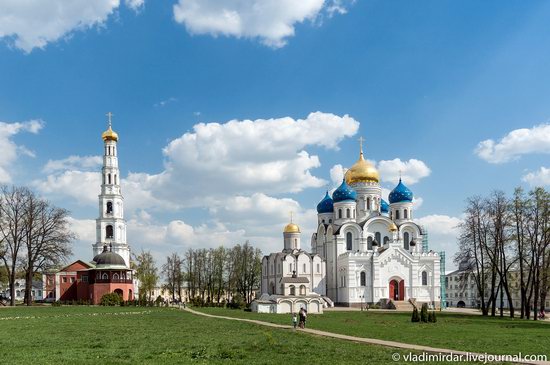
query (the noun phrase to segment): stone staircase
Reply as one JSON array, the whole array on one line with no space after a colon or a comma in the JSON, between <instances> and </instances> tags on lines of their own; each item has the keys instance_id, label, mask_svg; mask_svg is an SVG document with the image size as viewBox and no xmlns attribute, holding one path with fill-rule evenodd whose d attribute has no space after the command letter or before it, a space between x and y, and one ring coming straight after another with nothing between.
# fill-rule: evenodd
<instances>
[{"instance_id":1,"label":"stone staircase","mask_svg":"<svg viewBox=\"0 0 550 365\"><path fill-rule=\"evenodd\" d=\"M394 306L397 311L408 311L412 312L412 311L414 308L412 304L408 301L393 301Z\"/></svg>"}]
</instances>

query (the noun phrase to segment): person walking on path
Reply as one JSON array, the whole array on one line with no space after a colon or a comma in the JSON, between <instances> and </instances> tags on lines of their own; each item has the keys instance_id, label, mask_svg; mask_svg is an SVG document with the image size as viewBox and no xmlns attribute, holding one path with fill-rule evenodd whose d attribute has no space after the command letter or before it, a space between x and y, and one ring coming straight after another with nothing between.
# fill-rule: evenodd
<instances>
[{"instance_id":1,"label":"person walking on path","mask_svg":"<svg viewBox=\"0 0 550 365\"><path fill-rule=\"evenodd\" d=\"M300 328L304 328L305 324L305 320L306 320L304 316L305 312L304 313L304 308L300 308L300 312L298 312L298 314L300 317L300 322L299 326Z\"/></svg>"},{"instance_id":2,"label":"person walking on path","mask_svg":"<svg viewBox=\"0 0 550 365\"><path fill-rule=\"evenodd\" d=\"M295 312L292 317L292 320L294 329L296 329L298 322L298 316Z\"/></svg>"},{"instance_id":3,"label":"person walking on path","mask_svg":"<svg viewBox=\"0 0 550 365\"><path fill-rule=\"evenodd\" d=\"M302 307L303 313L303 323L302 328L305 328L306 324L307 316L307 310L303 308Z\"/></svg>"}]
</instances>

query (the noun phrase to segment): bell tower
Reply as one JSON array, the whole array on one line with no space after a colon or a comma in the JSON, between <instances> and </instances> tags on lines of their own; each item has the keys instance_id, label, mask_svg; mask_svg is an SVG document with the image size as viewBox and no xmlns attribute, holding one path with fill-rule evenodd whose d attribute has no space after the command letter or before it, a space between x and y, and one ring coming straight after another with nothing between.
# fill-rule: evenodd
<instances>
[{"instance_id":1,"label":"bell tower","mask_svg":"<svg viewBox=\"0 0 550 365\"><path fill-rule=\"evenodd\" d=\"M99 196L99 216L96 220L96 242L93 246L93 250L94 256L102 252L104 246L108 246L112 247L112 251L123 257L127 267L130 267L130 253L129 246L126 241L126 223L124 219L124 208L120 185L120 174L118 166L117 150L118 134L112 130L112 119L113 113L107 113L108 121L108 129L102 133L102 138L104 142L104 151L103 160L101 192Z\"/></svg>"}]
</instances>

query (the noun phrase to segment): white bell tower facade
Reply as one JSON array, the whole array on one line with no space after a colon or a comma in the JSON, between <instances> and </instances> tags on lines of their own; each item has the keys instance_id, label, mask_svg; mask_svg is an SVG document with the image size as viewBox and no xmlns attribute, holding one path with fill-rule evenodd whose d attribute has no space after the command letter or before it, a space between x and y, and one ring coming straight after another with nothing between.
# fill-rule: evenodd
<instances>
[{"instance_id":1,"label":"white bell tower facade","mask_svg":"<svg viewBox=\"0 0 550 365\"><path fill-rule=\"evenodd\" d=\"M112 251L123 257L127 267L130 267L130 250L126 240L126 223L124 219L124 200L121 193L120 182L120 174L118 166L117 150L118 134L112 130L111 119L113 114L109 112L107 115L109 124L108 128L102 135L104 146L101 192L99 196L99 216L96 220L96 242L93 246L93 250L94 256L101 253L105 245L111 248Z\"/></svg>"}]
</instances>

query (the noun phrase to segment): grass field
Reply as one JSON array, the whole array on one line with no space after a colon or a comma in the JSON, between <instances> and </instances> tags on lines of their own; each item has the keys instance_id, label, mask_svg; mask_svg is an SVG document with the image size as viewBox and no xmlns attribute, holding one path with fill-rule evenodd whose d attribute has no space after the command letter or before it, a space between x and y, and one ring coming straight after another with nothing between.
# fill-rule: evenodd
<instances>
[{"instance_id":1,"label":"grass field","mask_svg":"<svg viewBox=\"0 0 550 365\"><path fill-rule=\"evenodd\" d=\"M345 364L381 364L394 363L390 357L395 351L404 355L409 351L397 351L393 349L313 336L291 330L270 329L247 323L207 318L174 309L161 308L105 307L56 307L6 308L0 309L0 361L4 364Z\"/></svg>"},{"instance_id":2,"label":"grass field","mask_svg":"<svg viewBox=\"0 0 550 365\"><path fill-rule=\"evenodd\" d=\"M517 319L484 317L477 315L469 315L454 313L437 312L437 324L411 323L411 313L399 312L352 311L354 312L326 312L321 315L308 315L307 327L336 333L423 345L434 347L483 353L498 354L515 354L521 352L525 354L546 354L550 360L550 322L528 321ZM291 315L271 314L262 314L219 308L195 308L206 313L213 314L263 320L269 322L290 325Z\"/></svg>"}]
</instances>

